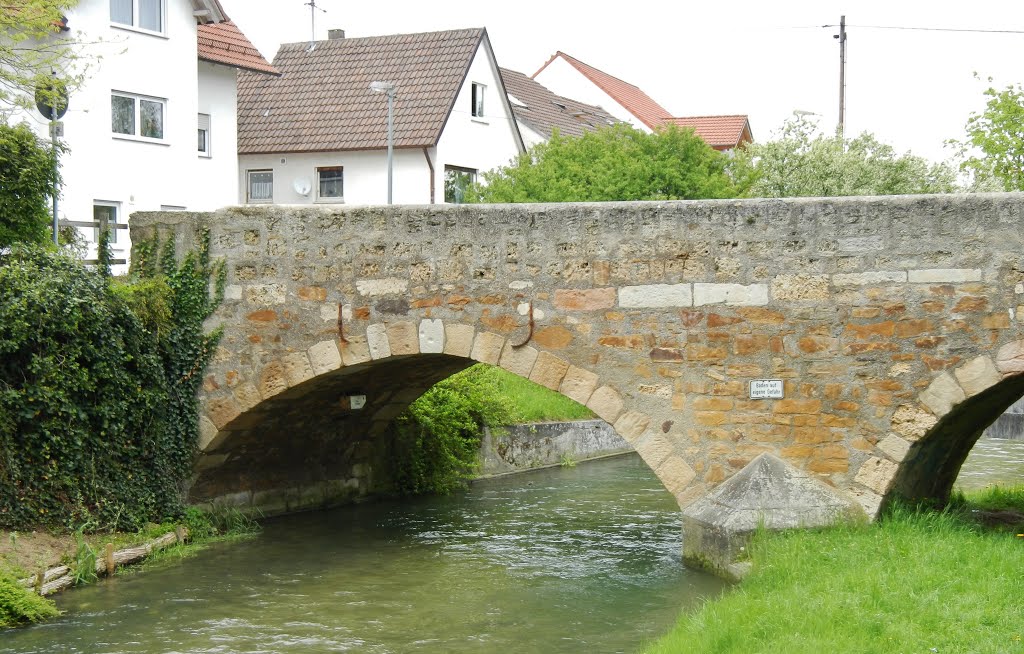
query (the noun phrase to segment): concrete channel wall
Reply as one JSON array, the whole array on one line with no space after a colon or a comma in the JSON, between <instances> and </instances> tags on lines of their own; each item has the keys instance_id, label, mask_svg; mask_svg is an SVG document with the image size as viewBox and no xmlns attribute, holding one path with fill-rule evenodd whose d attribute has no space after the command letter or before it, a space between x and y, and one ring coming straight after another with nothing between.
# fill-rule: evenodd
<instances>
[{"instance_id":1,"label":"concrete channel wall","mask_svg":"<svg viewBox=\"0 0 1024 654\"><path fill-rule=\"evenodd\" d=\"M1013 405L990 426L984 432L984 437L1017 440L1024 440L1024 397Z\"/></svg>"},{"instance_id":2,"label":"concrete channel wall","mask_svg":"<svg viewBox=\"0 0 1024 654\"><path fill-rule=\"evenodd\" d=\"M517 472L631 452L635 449L620 436L606 422L599 420L513 425L496 431L485 430L481 451L481 473L484 477Z\"/></svg>"}]
</instances>

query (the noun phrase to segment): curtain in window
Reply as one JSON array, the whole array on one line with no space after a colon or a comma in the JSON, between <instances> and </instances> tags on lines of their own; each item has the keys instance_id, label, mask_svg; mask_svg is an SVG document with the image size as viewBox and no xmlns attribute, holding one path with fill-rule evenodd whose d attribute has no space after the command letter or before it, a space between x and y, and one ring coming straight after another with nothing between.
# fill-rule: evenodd
<instances>
[{"instance_id":1,"label":"curtain in window","mask_svg":"<svg viewBox=\"0 0 1024 654\"><path fill-rule=\"evenodd\" d=\"M158 32L163 32L162 20L163 16L163 0L138 0L139 10L139 28L150 30Z\"/></svg>"},{"instance_id":2,"label":"curtain in window","mask_svg":"<svg viewBox=\"0 0 1024 654\"><path fill-rule=\"evenodd\" d=\"M112 131L116 133L135 135L135 102L133 98L115 95L111 95L112 124Z\"/></svg>"},{"instance_id":3,"label":"curtain in window","mask_svg":"<svg viewBox=\"0 0 1024 654\"><path fill-rule=\"evenodd\" d=\"M133 25L133 0L110 0L110 18L111 22L128 25Z\"/></svg>"},{"instance_id":4,"label":"curtain in window","mask_svg":"<svg viewBox=\"0 0 1024 654\"><path fill-rule=\"evenodd\" d=\"M163 103L158 101L140 100L141 118L141 135L146 137L155 138L163 138Z\"/></svg>"},{"instance_id":5,"label":"curtain in window","mask_svg":"<svg viewBox=\"0 0 1024 654\"><path fill-rule=\"evenodd\" d=\"M250 200L271 200L273 193L273 172L253 172L249 174L249 196Z\"/></svg>"}]
</instances>

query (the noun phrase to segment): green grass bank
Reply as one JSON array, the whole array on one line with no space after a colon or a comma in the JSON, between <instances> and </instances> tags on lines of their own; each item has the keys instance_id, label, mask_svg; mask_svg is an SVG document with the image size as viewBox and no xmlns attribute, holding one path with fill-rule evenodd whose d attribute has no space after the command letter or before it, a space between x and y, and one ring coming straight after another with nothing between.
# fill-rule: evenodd
<instances>
[{"instance_id":1,"label":"green grass bank","mask_svg":"<svg viewBox=\"0 0 1024 654\"><path fill-rule=\"evenodd\" d=\"M826 652L870 654L989 653L1010 654L1024 652L1024 486L1010 490L994 489L956 498L944 512L896 507L877 523L858 526L840 526L822 530L757 535L752 546L753 573L718 600L708 602L698 612L682 616L673 631L643 651L647 654L819 654Z\"/></svg>"}]
</instances>

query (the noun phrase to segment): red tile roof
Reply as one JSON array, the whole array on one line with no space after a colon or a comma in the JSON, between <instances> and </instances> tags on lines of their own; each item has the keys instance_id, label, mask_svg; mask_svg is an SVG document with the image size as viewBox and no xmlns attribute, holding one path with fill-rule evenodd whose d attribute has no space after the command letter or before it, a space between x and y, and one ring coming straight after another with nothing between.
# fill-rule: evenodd
<instances>
[{"instance_id":1,"label":"red tile roof","mask_svg":"<svg viewBox=\"0 0 1024 654\"><path fill-rule=\"evenodd\" d=\"M280 74L277 69L267 61L231 20L219 23L206 23L198 25L198 59L261 73Z\"/></svg>"},{"instance_id":2,"label":"red tile roof","mask_svg":"<svg viewBox=\"0 0 1024 654\"><path fill-rule=\"evenodd\" d=\"M431 147L437 143L477 51L488 37L485 28L318 41L311 52L308 42L282 45L273 61L282 76L255 75L244 71L239 74L238 122L238 153L243 154L358 150L386 148L387 96L370 90L372 81L390 82L396 86L394 105L394 143L396 148Z\"/></svg>"},{"instance_id":3,"label":"red tile roof","mask_svg":"<svg viewBox=\"0 0 1024 654\"><path fill-rule=\"evenodd\" d=\"M501 68L500 70L507 93L522 103L511 102L513 111L517 119L546 138L550 138L556 127L562 136L582 136L584 132L622 122L599 107L585 104L556 94L523 73Z\"/></svg>"},{"instance_id":4,"label":"red tile roof","mask_svg":"<svg viewBox=\"0 0 1024 654\"><path fill-rule=\"evenodd\" d=\"M728 149L737 147L742 143L752 141L752 136L747 115L717 115L715 116L702 116L676 117L670 118L666 122L685 128L693 128L696 135L700 137L712 147L716 149Z\"/></svg>"},{"instance_id":5,"label":"red tile roof","mask_svg":"<svg viewBox=\"0 0 1024 654\"><path fill-rule=\"evenodd\" d=\"M637 87L589 65L558 50L532 77L536 78L544 69L556 59L560 57L579 71L652 130L672 115L669 112Z\"/></svg>"}]
</instances>

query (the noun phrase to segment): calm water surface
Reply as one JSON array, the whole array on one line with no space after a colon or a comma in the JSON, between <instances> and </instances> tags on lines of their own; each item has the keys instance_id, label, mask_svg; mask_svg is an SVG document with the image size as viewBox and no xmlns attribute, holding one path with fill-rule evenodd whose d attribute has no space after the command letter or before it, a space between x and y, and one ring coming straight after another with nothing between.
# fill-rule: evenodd
<instances>
[{"instance_id":1,"label":"calm water surface","mask_svg":"<svg viewBox=\"0 0 1024 654\"><path fill-rule=\"evenodd\" d=\"M962 467L956 483L958 487L964 490L980 489L990 485L1011 486L1024 484L1024 440L1017 440L990 438L981 438L977 442Z\"/></svg>"},{"instance_id":2,"label":"calm water surface","mask_svg":"<svg viewBox=\"0 0 1024 654\"><path fill-rule=\"evenodd\" d=\"M122 576L57 597L65 616L45 624L0 635L0 653L340 652L505 652L509 653L632 652L671 628L680 610L719 594L725 585L712 576L686 570L680 562L680 519L677 505L639 458L633 455L478 483L459 496L352 507L270 521L256 540L216 546L188 560L142 574Z\"/></svg>"}]
</instances>

